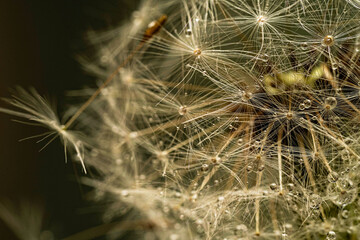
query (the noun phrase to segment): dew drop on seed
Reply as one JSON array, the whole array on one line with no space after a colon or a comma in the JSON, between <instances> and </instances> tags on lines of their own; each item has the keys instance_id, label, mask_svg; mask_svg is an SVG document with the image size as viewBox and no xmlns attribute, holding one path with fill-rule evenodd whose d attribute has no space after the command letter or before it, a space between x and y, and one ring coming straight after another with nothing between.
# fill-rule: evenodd
<instances>
[{"instance_id":1,"label":"dew drop on seed","mask_svg":"<svg viewBox=\"0 0 360 240\"><path fill-rule=\"evenodd\" d=\"M190 200L192 202L196 202L196 201L198 197L199 196L195 193L191 195Z\"/></svg>"},{"instance_id":2,"label":"dew drop on seed","mask_svg":"<svg viewBox=\"0 0 360 240\"><path fill-rule=\"evenodd\" d=\"M211 158L211 162L214 164L219 164L221 162L221 158L218 156Z\"/></svg>"},{"instance_id":3,"label":"dew drop on seed","mask_svg":"<svg viewBox=\"0 0 360 240\"><path fill-rule=\"evenodd\" d=\"M236 226L235 229L234 234L237 236L242 237L246 237L246 235L248 231L248 230L247 226L243 224L240 224Z\"/></svg>"},{"instance_id":4,"label":"dew drop on seed","mask_svg":"<svg viewBox=\"0 0 360 240\"><path fill-rule=\"evenodd\" d=\"M338 68L338 64L337 63L333 63L332 65L332 69L335 70L339 69Z\"/></svg>"},{"instance_id":5,"label":"dew drop on seed","mask_svg":"<svg viewBox=\"0 0 360 240\"><path fill-rule=\"evenodd\" d=\"M356 199L357 195L357 188L355 188L353 182L350 180L346 178L339 178L337 182L334 183L330 183L327 188L327 194L330 200L336 205L340 207L344 207L351 203Z\"/></svg>"},{"instance_id":6,"label":"dew drop on seed","mask_svg":"<svg viewBox=\"0 0 360 240\"><path fill-rule=\"evenodd\" d=\"M250 92L244 92L241 97L242 101L247 101L251 99L252 97L252 93Z\"/></svg>"},{"instance_id":7,"label":"dew drop on seed","mask_svg":"<svg viewBox=\"0 0 360 240\"><path fill-rule=\"evenodd\" d=\"M304 103L301 103L299 106L299 110L304 110L306 108Z\"/></svg>"},{"instance_id":8,"label":"dew drop on seed","mask_svg":"<svg viewBox=\"0 0 360 240\"><path fill-rule=\"evenodd\" d=\"M325 100L324 104L326 109L329 110L331 110L335 108L337 104L337 101L335 97L327 97Z\"/></svg>"},{"instance_id":9,"label":"dew drop on seed","mask_svg":"<svg viewBox=\"0 0 360 240\"><path fill-rule=\"evenodd\" d=\"M349 211L345 209L345 211L344 209L341 213L342 218L347 219L349 216Z\"/></svg>"},{"instance_id":10,"label":"dew drop on seed","mask_svg":"<svg viewBox=\"0 0 360 240\"><path fill-rule=\"evenodd\" d=\"M129 137L132 139L136 138L138 135L138 133L136 132L130 132Z\"/></svg>"},{"instance_id":11,"label":"dew drop on seed","mask_svg":"<svg viewBox=\"0 0 360 240\"><path fill-rule=\"evenodd\" d=\"M246 169L248 172L252 171L253 167L250 165L249 164L246 168Z\"/></svg>"},{"instance_id":12,"label":"dew drop on seed","mask_svg":"<svg viewBox=\"0 0 360 240\"><path fill-rule=\"evenodd\" d=\"M265 165L261 164L258 168L258 172L259 170L260 172L264 170L265 169Z\"/></svg>"},{"instance_id":13,"label":"dew drop on seed","mask_svg":"<svg viewBox=\"0 0 360 240\"><path fill-rule=\"evenodd\" d=\"M254 142L254 147L259 148L261 146L261 142L257 140L257 141Z\"/></svg>"},{"instance_id":14,"label":"dew drop on seed","mask_svg":"<svg viewBox=\"0 0 360 240\"><path fill-rule=\"evenodd\" d=\"M270 185L270 189L274 191L277 189L277 184L275 183L271 183Z\"/></svg>"},{"instance_id":15,"label":"dew drop on seed","mask_svg":"<svg viewBox=\"0 0 360 240\"><path fill-rule=\"evenodd\" d=\"M334 37L332 35L328 35L326 36L322 39L322 40L321 44L325 47L332 46L334 43Z\"/></svg>"},{"instance_id":16,"label":"dew drop on seed","mask_svg":"<svg viewBox=\"0 0 360 240\"><path fill-rule=\"evenodd\" d=\"M330 231L327 233L326 240L335 240L336 238L336 233L334 231Z\"/></svg>"},{"instance_id":17,"label":"dew drop on seed","mask_svg":"<svg viewBox=\"0 0 360 240\"><path fill-rule=\"evenodd\" d=\"M310 108L311 107L311 103L312 103L310 99L306 99L306 101L305 99L303 103L305 107L306 108Z\"/></svg>"},{"instance_id":18,"label":"dew drop on seed","mask_svg":"<svg viewBox=\"0 0 360 240\"><path fill-rule=\"evenodd\" d=\"M301 44L301 48L302 50L306 50L308 48L308 44L305 42Z\"/></svg>"},{"instance_id":19,"label":"dew drop on seed","mask_svg":"<svg viewBox=\"0 0 360 240\"><path fill-rule=\"evenodd\" d=\"M180 106L178 110L179 115L185 115L187 113L187 109L186 106Z\"/></svg>"},{"instance_id":20,"label":"dew drop on seed","mask_svg":"<svg viewBox=\"0 0 360 240\"><path fill-rule=\"evenodd\" d=\"M186 29L185 34L186 37L190 37L192 34L192 30L190 29Z\"/></svg>"},{"instance_id":21,"label":"dew drop on seed","mask_svg":"<svg viewBox=\"0 0 360 240\"><path fill-rule=\"evenodd\" d=\"M312 209L319 209L320 206L322 202L322 198L318 195L316 194L312 194L311 196L310 194L309 201L309 207Z\"/></svg>"},{"instance_id":22,"label":"dew drop on seed","mask_svg":"<svg viewBox=\"0 0 360 240\"><path fill-rule=\"evenodd\" d=\"M201 170L204 172L208 171L209 169L209 165L208 164L204 164L201 166Z\"/></svg>"}]
</instances>

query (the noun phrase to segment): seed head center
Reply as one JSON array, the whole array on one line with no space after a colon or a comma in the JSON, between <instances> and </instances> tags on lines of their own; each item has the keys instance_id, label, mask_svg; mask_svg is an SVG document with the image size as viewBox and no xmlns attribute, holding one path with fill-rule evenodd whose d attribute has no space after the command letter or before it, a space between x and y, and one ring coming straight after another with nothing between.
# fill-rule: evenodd
<instances>
[{"instance_id":1,"label":"seed head center","mask_svg":"<svg viewBox=\"0 0 360 240\"><path fill-rule=\"evenodd\" d=\"M199 57L202 53L201 49L197 48L194 50L194 55Z\"/></svg>"},{"instance_id":2,"label":"seed head center","mask_svg":"<svg viewBox=\"0 0 360 240\"><path fill-rule=\"evenodd\" d=\"M322 41L322 44L325 46L332 46L334 43L334 37L332 35L328 35L324 37Z\"/></svg>"},{"instance_id":3,"label":"seed head center","mask_svg":"<svg viewBox=\"0 0 360 240\"><path fill-rule=\"evenodd\" d=\"M266 20L266 17L262 15L261 15L257 18L257 22L261 25L265 24Z\"/></svg>"}]
</instances>

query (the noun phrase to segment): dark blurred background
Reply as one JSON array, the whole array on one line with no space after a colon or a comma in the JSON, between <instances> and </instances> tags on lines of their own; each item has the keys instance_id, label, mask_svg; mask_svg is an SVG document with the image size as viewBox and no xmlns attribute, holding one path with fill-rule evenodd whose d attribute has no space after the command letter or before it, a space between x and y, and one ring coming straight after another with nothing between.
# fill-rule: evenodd
<instances>
[{"instance_id":1,"label":"dark blurred background","mask_svg":"<svg viewBox=\"0 0 360 240\"><path fill-rule=\"evenodd\" d=\"M65 95L68 90L79 89L86 85L94 86L95 79L85 73L75 59L75 55L86 53L94 47L89 46L86 36L87 31L92 29L97 30L111 29L119 24L122 20L130 17L137 1L129 1L126 5L124 1L114 0L101 1L96 0L12 0L0 2L0 97L10 97L9 89L18 85L27 88L31 86L36 88L38 92L55 100L59 114L65 109L67 101ZM55 239L59 239L96 225L99 219L99 211L91 210L91 203L86 201L84 191L76 179L72 162L65 164L63 149L60 141L56 141L40 152L43 144L35 144L36 140L18 141L23 138L42 133L44 129L12 122L13 117L0 113L0 200L5 199L17 204L25 201L35 205L41 205L44 209L44 219L43 230L48 229L54 233ZM0 240L6 240L17 239L0 219ZM6 103L0 100L0 107L7 107ZM84 174L78 170L79 175Z\"/></svg>"}]
</instances>

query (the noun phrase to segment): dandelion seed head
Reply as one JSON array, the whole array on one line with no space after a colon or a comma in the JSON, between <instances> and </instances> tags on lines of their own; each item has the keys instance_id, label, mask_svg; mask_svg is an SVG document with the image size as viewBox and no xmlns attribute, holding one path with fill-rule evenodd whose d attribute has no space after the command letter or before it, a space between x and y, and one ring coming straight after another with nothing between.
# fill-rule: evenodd
<instances>
[{"instance_id":1,"label":"dandelion seed head","mask_svg":"<svg viewBox=\"0 0 360 240\"><path fill-rule=\"evenodd\" d=\"M98 199L113 196L105 201L112 203L105 214L109 218L122 217L135 222L146 222L148 228L138 235L156 239L235 239L239 238L284 239L322 239L332 229L339 235L347 234L342 224L330 219L336 215L355 229L359 226L350 210L346 218L342 217L344 208L360 210L357 199L359 179L356 173L360 155L358 126L360 102L358 79L360 74L358 49L359 45L358 9L341 0L288 1L170 0L143 1L146 7L138 10L126 26L117 30L128 37L126 30L131 29L129 41L122 37L102 42L99 52L99 61L85 66L100 79L108 79L109 75L114 77L76 121L73 128L83 131L88 138L80 138L60 122L36 97L36 104L43 106L36 113L23 101L20 105L26 114L15 112L21 117L28 117L42 123L71 143L77 156L84 158L100 176L89 184L103 193ZM165 21L159 21L159 16L167 16Z\"/></svg>"}]
</instances>

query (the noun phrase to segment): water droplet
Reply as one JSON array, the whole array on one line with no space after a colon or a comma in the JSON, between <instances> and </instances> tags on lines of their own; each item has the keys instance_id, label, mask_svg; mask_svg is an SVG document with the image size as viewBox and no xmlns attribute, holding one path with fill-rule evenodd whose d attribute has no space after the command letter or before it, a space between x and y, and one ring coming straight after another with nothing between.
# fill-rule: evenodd
<instances>
[{"instance_id":1,"label":"water droplet","mask_svg":"<svg viewBox=\"0 0 360 240\"><path fill-rule=\"evenodd\" d=\"M179 115L185 115L187 112L187 107L185 106L180 106L178 110Z\"/></svg>"},{"instance_id":2,"label":"water droplet","mask_svg":"<svg viewBox=\"0 0 360 240\"><path fill-rule=\"evenodd\" d=\"M137 137L138 135L138 133L136 132L130 132L129 135L130 138L133 139Z\"/></svg>"},{"instance_id":3,"label":"water droplet","mask_svg":"<svg viewBox=\"0 0 360 240\"><path fill-rule=\"evenodd\" d=\"M335 240L336 238L336 233L334 231L330 231L327 233L326 240Z\"/></svg>"},{"instance_id":4,"label":"water droplet","mask_svg":"<svg viewBox=\"0 0 360 240\"><path fill-rule=\"evenodd\" d=\"M305 108L310 108L312 103L310 99L306 99L305 101L304 99L303 105L304 103Z\"/></svg>"},{"instance_id":5,"label":"water droplet","mask_svg":"<svg viewBox=\"0 0 360 240\"><path fill-rule=\"evenodd\" d=\"M301 44L301 48L302 50L306 50L308 48L308 44L305 42Z\"/></svg>"},{"instance_id":6,"label":"water droplet","mask_svg":"<svg viewBox=\"0 0 360 240\"><path fill-rule=\"evenodd\" d=\"M249 164L246 168L246 170L250 172L251 170L252 172L253 167L250 165Z\"/></svg>"},{"instance_id":7,"label":"water droplet","mask_svg":"<svg viewBox=\"0 0 360 240\"><path fill-rule=\"evenodd\" d=\"M332 69L335 70L339 69L338 68L338 64L337 63L333 63L332 65Z\"/></svg>"},{"instance_id":8,"label":"water droplet","mask_svg":"<svg viewBox=\"0 0 360 240\"><path fill-rule=\"evenodd\" d=\"M253 145L255 146L253 147L259 148L261 146L261 142L257 140L256 140Z\"/></svg>"},{"instance_id":9,"label":"water droplet","mask_svg":"<svg viewBox=\"0 0 360 240\"><path fill-rule=\"evenodd\" d=\"M309 207L312 209L319 209L320 206L322 202L322 198L318 195L316 194L312 194L311 196L310 194L309 201Z\"/></svg>"},{"instance_id":10,"label":"water droplet","mask_svg":"<svg viewBox=\"0 0 360 240\"><path fill-rule=\"evenodd\" d=\"M262 164L258 167L258 171L263 171L265 169L265 165L263 164Z\"/></svg>"},{"instance_id":11,"label":"water droplet","mask_svg":"<svg viewBox=\"0 0 360 240\"><path fill-rule=\"evenodd\" d=\"M197 193L193 193L190 198L191 203L192 202L196 202L196 201L198 197Z\"/></svg>"},{"instance_id":12,"label":"water droplet","mask_svg":"<svg viewBox=\"0 0 360 240\"><path fill-rule=\"evenodd\" d=\"M304 110L306 108L304 103L301 103L299 106L299 110Z\"/></svg>"},{"instance_id":13,"label":"water droplet","mask_svg":"<svg viewBox=\"0 0 360 240\"><path fill-rule=\"evenodd\" d=\"M277 190L277 184L275 183L271 183L270 185L270 189L274 191Z\"/></svg>"},{"instance_id":14,"label":"water droplet","mask_svg":"<svg viewBox=\"0 0 360 240\"><path fill-rule=\"evenodd\" d=\"M328 35L326 36L322 39L321 44L326 47L331 46L334 44L334 37L332 35Z\"/></svg>"},{"instance_id":15,"label":"water droplet","mask_svg":"<svg viewBox=\"0 0 360 240\"><path fill-rule=\"evenodd\" d=\"M350 180L346 178L339 178L338 181L329 184L327 188L327 193L330 200L336 205L340 207L344 207L351 203L356 199L357 195L357 188L355 188L353 182Z\"/></svg>"},{"instance_id":16,"label":"water droplet","mask_svg":"<svg viewBox=\"0 0 360 240\"><path fill-rule=\"evenodd\" d=\"M336 107L337 103L337 101L335 97L327 97L324 102L324 105L325 109L330 110L334 109Z\"/></svg>"},{"instance_id":17,"label":"water droplet","mask_svg":"<svg viewBox=\"0 0 360 240\"><path fill-rule=\"evenodd\" d=\"M214 164L219 164L221 162L221 158L218 156L211 158L211 162Z\"/></svg>"},{"instance_id":18,"label":"water droplet","mask_svg":"<svg viewBox=\"0 0 360 240\"><path fill-rule=\"evenodd\" d=\"M241 96L242 101L247 101L251 99L252 97L252 93L250 92L243 92Z\"/></svg>"},{"instance_id":19,"label":"water droplet","mask_svg":"<svg viewBox=\"0 0 360 240\"><path fill-rule=\"evenodd\" d=\"M201 170L204 172L208 171L209 169L209 165L208 164L204 164L201 166Z\"/></svg>"},{"instance_id":20,"label":"water droplet","mask_svg":"<svg viewBox=\"0 0 360 240\"><path fill-rule=\"evenodd\" d=\"M192 34L192 30L190 29L186 29L185 34L186 37L190 37Z\"/></svg>"},{"instance_id":21,"label":"water droplet","mask_svg":"<svg viewBox=\"0 0 360 240\"><path fill-rule=\"evenodd\" d=\"M349 211L345 209L345 211L344 209L341 213L341 216L345 219L347 219L349 216Z\"/></svg>"}]
</instances>

